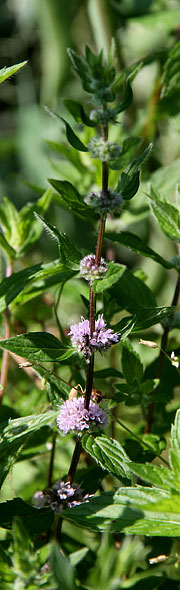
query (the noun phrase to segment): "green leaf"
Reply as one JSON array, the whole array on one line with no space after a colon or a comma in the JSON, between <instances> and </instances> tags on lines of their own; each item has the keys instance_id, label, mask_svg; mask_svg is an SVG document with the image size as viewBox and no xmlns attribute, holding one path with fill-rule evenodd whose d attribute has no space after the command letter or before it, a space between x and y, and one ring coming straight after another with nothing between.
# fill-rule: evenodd
<instances>
[{"instance_id":1,"label":"green leaf","mask_svg":"<svg viewBox=\"0 0 180 590\"><path fill-rule=\"evenodd\" d=\"M84 204L82 198L75 187L69 182L67 181L62 181L54 179L49 179L50 184L53 186L60 195L63 203L63 199L65 201L68 208L81 217L91 217L93 213L93 209ZM61 200L60 203L61 205Z\"/></svg>"},{"instance_id":2,"label":"green leaf","mask_svg":"<svg viewBox=\"0 0 180 590\"><path fill-rule=\"evenodd\" d=\"M150 307L155 307L156 305L155 297L151 291L140 279L135 276L127 268L118 281L111 289L108 294L111 300L114 299L118 302L119 308L125 309L133 314L140 311L140 309Z\"/></svg>"},{"instance_id":3,"label":"green leaf","mask_svg":"<svg viewBox=\"0 0 180 590\"><path fill-rule=\"evenodd\" d=\"M165 493L160 490L154 490L138 486L137 488L123 487L114 494L110 492L103 493L100 497L95 497L89 500L89 502L63 512L62 517L71 521L80 526L96 531L105 531L132 534L155 536L180 537L180 517L177 509L177 513L156 511L156 502L158 498L162 498Z\"/></svg>"},{"instance_id":4,"label":"green leaf","mask_svg":"<svg viewBox=\"0 0 180 590\"><path fill-rule=\"evenodd\" d=\"M24 296L26 293L26 300L30 299L40 293L49 288L49 286L59 284L73 277L75 273L72 270L68 269L61 264L58 259L53 261L52 263L44 264L38 264L13 274L9 277L3 280L0 286L0 312L4 311L9 304L13 301L15 303L22 302ZM28 291L31 287L32 291Z\"/></svg>"},{"instance_id":5,"label":"green leaf","mask_svg":"<svg viewBox=\"0 0 180 590\"><path fill-rule=\"evenodd\" d=\"M76 248L69 240L65 233L60 232L56 227L47 222L40 216L36 215L42 224L45 229L49 232L51 236L57 240L59 246L60 260L65 267L78 271L79 269L79 262L83 256L81 254Z\"/></svg>"},{"instance_id":6,"label":"green leaf","mask_svg":"<svg viewBox=\"0 0 180 590\"><path fill-rule=\"evenodd\" d=\"M2 249L10 260L15 258L16 257L16 253L15 251L10 245L2 234L0 232L0 245L1 249Z\"/></svg>"},{"instance_id":7,"label":"green leaf","mask_svg":"<svg viewBox=\"0 0 180 590\"><path fill-rule=\"evenodd\" d=\"M81 141L76 135L70 126L65 120L64 118L60 117L60 118L63 122L65 124L66 130L66 135L67 139L71 146L75 148L77 150L83 152L87 152L88 150L88 149Z\"/></svg>"},{"instance_id":8,"label":"green leaf","mask_svg":"<svg viewBox=\"0 0 180 590\"><path fill-rule=\"evenodd\" d=\"M94 127L96 126L96 122L95 122L87 116L81 104L76 101L66 99L63 101L67 109L78 123L82 123L90 127Z\"/></svg>"},{"instance_id":9,"label":"green leaf","mask_svg":"<svg viewBox=\"0 0 180 590\"><path fill-rule=\"evenodd\" d=\"M132 330L133 332L137 332L142 331L152 326L162 322L167 317L172 314L172 307L170 306L168 307L157 307L145 309L140 310L137 314L135 318L135 323Z\"/></svg>"},{"instance_id":10,"label":"green leaf","mask_svg":"<svg viewBox=\"0 0 180 590\"><path fill-rule=\"evenodd\" d=\"M120 265L113 262L108 263L108 269L104 279L94 281L93 286L93 292L98 293L100 293L109 288L118 281L122 274L125 269L125 265Z\"/></svg>"},{"instance_id":11,"label":"green leaf","mask_svg":"<svg viewBox=\"0 0 180 590\"><path fill-rule=\"evenodd\" d=\"M58 590L75 590L74 570L68 558L64 556L60 549L59 543L54 543L50 557L50 561L51 569L54 575L56 582L58 585Z\"/></svg>"},{"instance_id":12,"label":"green leaf","mask_svg":"<svg viewBox=\"0 0 180 590\"><path fill-rule=\"evenodd\" d=\"M74 348L65 345L53 335L49 333L45 332L30 332L28 333L19 335L15 337L5 340L0 341L0 348L7 350L24 358L31 361L44 362L60 362L65 361L72 357L76 352Z\"/></svg>"},{"instance_id":13,"label":"green leaf","mask_svg":"<svg viewBox=\"0 0 180 590\"><path fill-rule=\"evenodd\" d=\"M0 203L0 224L3 229L6 240L13 249L18 250L20 245L19 222L19 217L18 212L15 206L8 197L4 197L3 202Z\"/></svg>"},{"instance_id":14,"label":"green leaf","mask_svg":"<svg viewBox=\"0 0 180 590\"><path fill-rule=\"evenodd\" d=\"M67 139L71 146L75 148L76 150L86 152L88 151L88 149L81 141L76 135L69 124L64 118L57 114L51 111L46 107L45 109L48 114L59 121L62 121L65 126L66 131L66 135Z\"/></svg>"},{"instance_id":15,"label":"green leaf","mask_svg":"<svg viewBox=\"0 0 180 590\"><path fill-rule=\"evenodd\" d=\"M127 467L128 457L125 452L123 448L118 441L112 439L104 435L94 437L91 435L85 434L82 439L82 445L86 452L87 452L100 464L102 468L108 471L117 477L130 478L130 471Z\"/></svg>"},{"instance_id":16,"label":"green leaf","mask_svg":"<svg viewBox=\"0 0 180 590\"><path fill-rule=\"evenodd\" d=\"M173 472L169 470L163 466L158 466L147 463L141 464L131 462L128 465L131 470L134 473L143 480L158 488L165 490L172 491L180 491L180 481L178 481Z\"/></svg>"},{"instance_id":17,"label":"green leaf","mask_svg":"<svg viewBox=\"0 0 180 590\"><path fill-rule=\"evenodd\" d=\"M122 366L124 375L127 382L130 386L132 386L136 385L136 389L142 381L143 377L143 366L141 362L140 357L136 351L134 350L132 345L129 340L125 339L123 343L122 358Z\"/></svg>"},{"instance_id":18,"label":"green leaf","mask_svg":"<svg viewBox=\"0 0 180 590\"><path fill-rule=\"evenodd\" d=\"M115 160L110 162L110 167L113 169L122 169L126 167L129 163L134 153L142 142L142 138L138 137L128 137L123 141L121 155L120 153L120 157Z\"/></svg>"},{"instance_id":19,"label":"green leaf","mask_svg":"<svg viewBox=\"0 0 180 590\"><path fill-rule=\"evenodd\" d=\"M173 268L173 262L167 261L156 252L147 245L136 235L129 232L121 232L120 234L112 233L107 233L105 236L106 238L114 243L120 244L137 253L141 255L152 259L163 266L163 267L168 269Z\"/></svg>"},{"instance_id":20,"label":"green leaf","mask_svg":"<svg viewBox=\"0 0 180 590\"><path fill-rule=\"evenodd\" d=\"M126 172L122 172L116 188L117 192L121 194L124 200L129 200L134 197L134 196L138 190L140 181L139 172L139 171L134 172L136 173L131 174Z\"/></svg>"},{"instance_id":21,"label":"green leaf","mask_svg":"<svg viewBox=\"0 0 180 590\"><path fill-rule=\"evenodd\" d=\"M180 41L178 41L173 47L169 53L168 59L165 63L163 70L162 87L161 94L160 98L168 97L173 95L176 92L180 90Z\"/></svg>"},{"instance_id":22,"label":"green leaf","mask_svg":"<svg viewBox=\"0 0 180 590\"><path fill-rule=\"evenodd\" d=\"M52 510L48 508L43 509L39 510L29 505L20 498L16 498L9 501L0 503L0 527L7 529L12 529L13 520L15 516L19 516L26 523L26 527L29 532L35 534L40 534L45 531L49 530L50 527L53 521L54 516Z\"/></svg>"},{"instance_id":23,"label":"green leaf","mask_svg":"<svg viewBox=\"0 0 180 590\"><path fill-rule=\"evenodd\" d=\"M152 210L155 216L162 231L172 240L176 242L180 242L180 223L179 212L177 208L166 200L161 197L158 191L151 186L150 195L147 196L150 198L151 206Z\"/></svg>"},{"instance_id":24,"label":"green leaf","mask_svg":"<svg viewBox=\"0 0 180 590\"><path fill-rule=\"evenodd\" d=\"M2 486L2 484L9 471L17 459L20 455L24 447L29 440L36 431L38 431L40 435L40 430L46 426L49 431L51 430L51 426L52 422L57 415L57 410L42 414L29 416L12 420L9 420L7 425L3 423L1 424L0 431L0 486Z\"/></svg>"},{"instance_id":25,"label":"green leaf","mask_svg":"<svg viewBox=\"0 0 180 590\"><path fill-rule=\"evenodd\" d=\"M0 70L0 83L4 81L8 78L12 76L14 74L25 65L27 64L27 61L26 61L19 63L9 67L6 67L6 66Z\"/></svg>"},{"instance_id":26,"label":"green leaf","mask_svg":"<svg viewBox=\"0 0 180 590\"><path fill-rule=\"evenodd\" d=\"M117 324L113 325L113 329L119 332L120 337L123 341L131 332L139 332L143 331L148 328L161 322L172 313L172 307L162 307L160 308L156 307L151 308L145 308L139 311L138 313L131 317L128 316L124 318Z\"/></svg>"},{"instance_id":27,"label":"green leaf","mask_svg":"<svg viewBox=\"0 0 180 590\"><path fill-rule=\"evenodd\" d=\"M179 409L176 413L174 424L171 427L170 449L169 453L171 466L178 480L179 478L180 480L180 411Z\"/></svg>"}]
</instances>

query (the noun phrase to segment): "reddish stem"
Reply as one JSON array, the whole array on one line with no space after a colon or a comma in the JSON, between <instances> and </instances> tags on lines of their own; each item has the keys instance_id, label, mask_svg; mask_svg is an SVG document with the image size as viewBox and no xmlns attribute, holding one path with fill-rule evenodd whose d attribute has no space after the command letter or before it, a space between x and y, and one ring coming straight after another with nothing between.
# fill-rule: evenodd
<instances>
[{"instance_id":1,"label":"reddish stem","mask_svg":"<svg viewBox=\"0 0 180 590\"><path fill-rule=\"evenodd\" d=\"M9 355L8 351L4 350L3 352L2 361L1 373L0 380L2 388L0 391L0 408L1 410L3 399L3 397L6 385L8 373ZM9 319L10 315L8 307L7 307L4 313L5 319L5 339L9 339L10 337L10 324ZM12 273L12 263L7 264L6 273L6 278L10 277Z\"/></svg>"}]
</instances>

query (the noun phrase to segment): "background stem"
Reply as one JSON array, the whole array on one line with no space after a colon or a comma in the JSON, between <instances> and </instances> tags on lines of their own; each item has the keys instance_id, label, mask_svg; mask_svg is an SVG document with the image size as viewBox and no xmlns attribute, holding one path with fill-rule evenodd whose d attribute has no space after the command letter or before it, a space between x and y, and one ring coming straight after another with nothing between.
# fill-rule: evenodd
<instances>
[{"instance_id":1,"label":"background stem","mask_svg":"<svg viewBox=\"0 0 180 590\"><path fill-rule=\"evenodd\" d=\"M4 350L3 352L2 359L1 373L0 380L2 387L0 391L0 410L2 406L3 397L6 385L8 374L9 355L8 351ZM5 319L5 339L11 338L10 337L10 323L9 319L10 317L10 313L8 307L7 307L4 313ZM6 278L10 277L12 273L12 264L13 263L9 262L6 268Z\"/></svg>"}]
</instances>

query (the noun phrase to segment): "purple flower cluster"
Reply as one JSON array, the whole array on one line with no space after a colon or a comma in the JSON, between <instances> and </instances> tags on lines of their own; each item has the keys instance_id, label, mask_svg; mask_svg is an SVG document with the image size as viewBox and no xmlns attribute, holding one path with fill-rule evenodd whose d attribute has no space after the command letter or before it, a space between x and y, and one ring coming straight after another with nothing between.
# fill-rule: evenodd
<instances>
[{"instance_id":1,"label":"purple flower cluster","mask_svg":"<svg viewBox=\"0 0 180 590\"><path fill-rule=\"evenodd\" d=\"M78 349L79 352L83 352L87 362L89 362L92 352L98 351L103 351L109 348L113 344L117 343L119 339L118 334L114 332L111 328L106 329L106 324L102 316L98 316L98 318L95 322L95 328L91 337L90 332L90 327L89 320L85 320L82 316L81 321L77 324L71 325L69 334L71 337L71 341L73 346Z\"/></svg>"},{"instance_id":2,"label":"purple flower cluster","mask_svg":"<svg viewBox=\"0 0 180 590\"><path fill-rule=\"evenodd\" d=\"M57 418L57 424L60 430L66 435L69 431L81 431L88 428L93 425L98 425L102 424L106 426L108 421L108 418L105 412L96 404L91 401L89 405L89 410L85 409L84 404L85 400L83 396L70 400L66 400L62 405L59 414Z\"/></svg>"},{"instance_id":3,"label":"purple flower cluster","mask_svg":"<svg viewBox=\"0 0 180 590\"><path fill-rule=\"evenodd\" d=\"M59 479L54 485L53 487L48 489L44 491L37 491L34 496L34 503L36 504L37 508L41 508L45 506L50 506L52 510L59 514L63 510L67 508L71 508L80 504L83 502L87 502L91 496L88 494L84 495L81 487L74 483L72 485L68 482L64 482Z\"/></svg>"},{"instance_id":4,"label":"purple flower cluster","mask_svg":"<svg viewBox=\"0 0 180 590\"><path fill-rule=\"evenodd\" d=\"M90 254L86 256L80 261L80 275L88 281L89 281L90 285L92 285L94 280L101 279L104 277L107 271L108 266L104 259L101 257L100 263L96 265L95 259L95 255L91 254Z\"/></svg>"}]
</instances>

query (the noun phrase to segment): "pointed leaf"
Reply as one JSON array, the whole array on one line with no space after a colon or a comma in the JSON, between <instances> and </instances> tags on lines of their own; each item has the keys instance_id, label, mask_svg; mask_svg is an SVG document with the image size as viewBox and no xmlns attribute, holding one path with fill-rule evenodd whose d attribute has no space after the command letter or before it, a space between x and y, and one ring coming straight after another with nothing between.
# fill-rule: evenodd
<instances>
[{"instance_id":1,"label":"pointed leaf","mask_svg":"<svg viewBox=\"0 0 180 590\"><path fill-rule=\"evenodd\" d=\"M167 261L156 252L152 249L136 235L129 232L121 232L120 234L112 233L111 232L105 235L106 238L114 243L120 244L137 253L143 256L148 257L152 259L166 268L173 268L173 262Z\"/></svg>"},{"instance_id":2,"label":"pointed leaf","mask_svg":"<svg viewBox=\"0 0 180 590\"><path fill-rule=\"evenodd\" d=\"M13 300L16 304L20 299L22 303L23 293L27 293L26 300L30 299L40 293L49 288L50 286L58 284L67 280L73 277L75 273L72 270L68 269L61 264L58 259L53 261L52 263L44 264L38 264L13 274L9 277L3 280L0 286L0 312L4 311ZM33 283L37 283L37 287L32 287L32 293L28 289L35 284Z\"/></svg>"},{"instance_id":3,"label":"pointed leaf","mask_svg":"<svg viewBox=\"0 0 180 590\"><path fill-rule=\"evenodd\" d=\"M150 199L151 203L151 207L154 214L157 220L162 231L172 240L178 242L180 241L180 223L179 212L177 208L173 205L164 199L161 198L158 192L152 186L151 188L150 195L148 195Z\"/></svg>"},{"instance_id":4,"label":"pointed leaf","mask_svg":"<svg viewBox=\"0 0 180 590\"><path fill-rule=\"evenodd\" d=\"M72 357L76 352L74 348L65 345L53 335L46 332L31 332L19 335L11 338L7 340L0 340L0 347L31 361L44 362L60 362L65 361Z\"/></svg>"},{"instance_id":5,"label":"pointed leaf","mask_svg":"<svg viewBox=\"0 0 180 590\"><path fill-rule=\"evenodd\" d=\"M62 181L54 179L49 179L50 184L54 187L61 197L66 203L69 209L73 211L76 214L83 217L91 217L93 213L93 209L84 204L82 198L76 189L70 182L66 181Z\"/></svg>"},{"instance_id":6,"label":"pointed leaf","mask_svg":"<svg viewBox=\"0 0 180 590\"><path fill-rule=\"evenodd\" d=\"M9 67L6 67L6 66L0 70L0 83L4 81L8 78L12 76L14 74L25 65L27 64L27 61L26 61L19 63Z\"/></svg>"},{"instance_id":7,"label":"pointed leaf","mask_svg":"<svg viewBox=\"0 0 180 590\"><path fill-rule=\"evenodd\" d=\"M71 244L68 238L65 233L60 232L57 228L44 220L41 216L36 214L37 217L46 230L49 232L51 236L57 240L59 247L60 255L60 259L62 263L66 267L70 268L73 270L79 270L79 262L82 257L81 253L77 250L75 246Z\"/></svg>"},{"instance_id":8,"label":"pointed leaf","mask_svg":"<svg viewBox=\"0 0 180 590\"><path fill-rule=\"evenodd\" d=\"M70 562L69 558L64 556L62 552L58 543L54 543L50 557L50 561L51 569L54 575L56 582L58 586L58 590L75 590L74 570Z\"/></svg>"}]
</instances>

